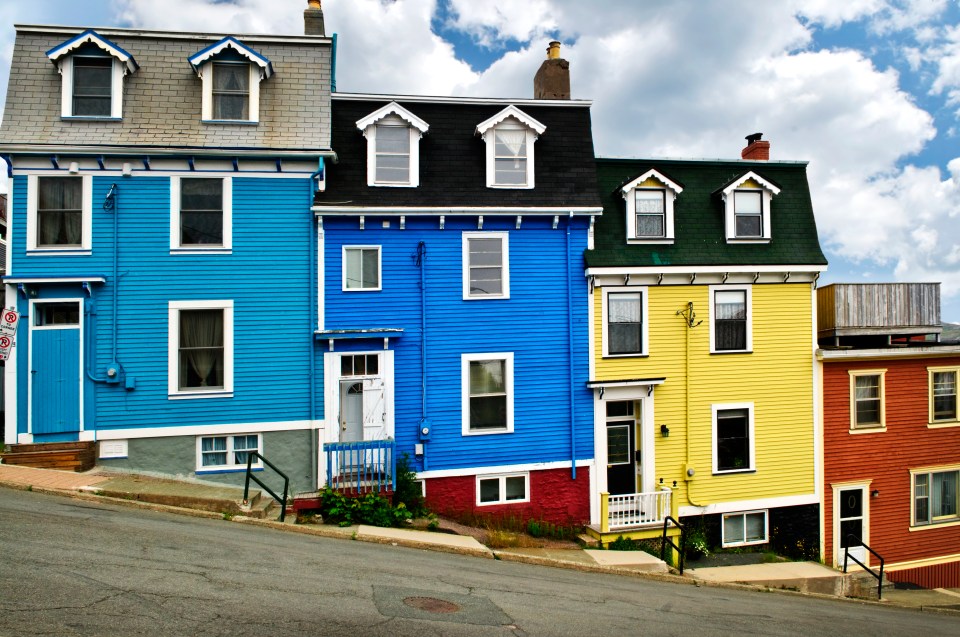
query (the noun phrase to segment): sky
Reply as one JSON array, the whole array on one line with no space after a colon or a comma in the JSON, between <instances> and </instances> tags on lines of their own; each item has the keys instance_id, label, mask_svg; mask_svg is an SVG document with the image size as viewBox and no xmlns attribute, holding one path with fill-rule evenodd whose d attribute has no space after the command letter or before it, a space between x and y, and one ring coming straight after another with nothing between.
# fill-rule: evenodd
<instances>
[{"instance_id":1,"label":"sky","mask_svg":"<svg viewBox=\"0 0 960 637\"><path fill-rule=\"evenodd\" d=\"M806 161L820 240L830 264L820 283L845 282L940 281L943 320L960 324L960 0L444 0L322 0L327 34L338 33L337 90L353 92L531 98L533 77L552 38L563 42L562 56L570 62L573 99L591 99L596 153L603 157L738 158L747 134L762 132L771 143L771 159ZM0 97L4 97L16 23L130 27L237 33L302 33L305 0L0 0Z\"/></svg>"}]
</instances>

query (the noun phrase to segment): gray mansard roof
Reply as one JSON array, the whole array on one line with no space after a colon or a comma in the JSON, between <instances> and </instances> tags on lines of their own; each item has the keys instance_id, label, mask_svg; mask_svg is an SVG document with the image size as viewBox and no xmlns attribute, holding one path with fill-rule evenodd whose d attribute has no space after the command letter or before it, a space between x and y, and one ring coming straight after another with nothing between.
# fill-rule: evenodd
<instances>
[{"instance_id":1,"label":"gray mansard roof","mask_svg":"<svg viewBox=\"0 0 960 637\"><path fill-rule=\"evenodd\" d=\"M151 148L182 149L231 149L317 152L330 149L331 39L315 36L232 35L241 42L271 61L274 75L260 82L260 115L258 124L201 123L201 81L187 59L229 34L179 33L112 28L96 29L96 33L133 55L140 68L123 78L123 118L119 121L74 120L61 118L61 77L46 52L83 32L83 28L17 25L6 103L0 135L0 151L23 152L28 148L56 145L67 147L90 147L92 152L113 147L147 150Z\"/></svg>"}]
</instances>

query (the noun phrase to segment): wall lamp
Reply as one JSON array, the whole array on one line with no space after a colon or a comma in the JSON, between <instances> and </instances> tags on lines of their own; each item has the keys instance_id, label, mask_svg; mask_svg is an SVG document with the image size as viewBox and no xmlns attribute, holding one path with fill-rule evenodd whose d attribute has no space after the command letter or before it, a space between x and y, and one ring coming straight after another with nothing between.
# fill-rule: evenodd
<instances>
[{"instance_id":1,"label":"wall lamp","mask_svg":"<svg viewBox=\"0 0 960 637\"><path fill-rule=\"evenodd\" d=\"M871 491L871 497L874 498L878 498L880 494L880 491L877 489L875 489Z\"/></svg>"},{"instance_id":2,"label":"wall lamp","mask_svg":"<svg viewBox=\"0 0 960 637\"><path fill-rule=\"evenodd\" d=\"M660 432L662 437L667 438L665 437L669 437L670 431L666 424L662 424L660 427Z\"/></svg>"}]
</instances>

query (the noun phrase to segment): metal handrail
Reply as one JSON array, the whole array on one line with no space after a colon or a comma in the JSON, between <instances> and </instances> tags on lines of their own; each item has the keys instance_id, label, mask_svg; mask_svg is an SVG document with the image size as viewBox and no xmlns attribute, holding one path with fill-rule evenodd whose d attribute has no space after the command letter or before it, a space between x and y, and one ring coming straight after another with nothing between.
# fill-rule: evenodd
<instances>
[{"instance_id":1,"label":"metal handrail","mask_svg":"<svg viewBox=\"0 0 960 637\"><path fill-rule=\"evenodd\" d=\"M285 518L287 499L289 491L289 477L257 451L249 451L248 456L243 501L245 506L248 502L249 488L250 480L253 480L264 489L276 500L280 502L281 506L280 522L283 522ZM258 457L261 461L284 479L284 486L282 499L265 483L252 473L252 465L254 457Z\"/></svg>"},{"instance_id":2,"label":"metal handrail","mask_svg":"<svg viewBox=\"0 0 960 637\"><path fill-rule=\"evenodd\" d=\"M665 562L665 555L667 543L679 553L679 574L683 575L685 557L686 535L686 528L676 519L669 515L664 518L663 531L661 541L661 550L660 559ZM667 535L668 525L669 522L673 522L674 525L680 529L680 545L675 544Z\"/></svg>"},{"instance_id":3,"label":"metal handrail","mask_svg":"<svg viewBox=\"0 0 960 637\"><path fill-rule=\"evenodd\" d=\"M845 550L843 573L847 574L847 558L851 559L878 580L878 600L881 600L882 591L884 562L884 558L862 541L862 539L852 534L848 534L847 538L848 540ZM862 546L880 561L879 575L854 556L850 554L849 550L851 545L850 540L855 540L857 545Z\"/></svg>"}]
</instances>

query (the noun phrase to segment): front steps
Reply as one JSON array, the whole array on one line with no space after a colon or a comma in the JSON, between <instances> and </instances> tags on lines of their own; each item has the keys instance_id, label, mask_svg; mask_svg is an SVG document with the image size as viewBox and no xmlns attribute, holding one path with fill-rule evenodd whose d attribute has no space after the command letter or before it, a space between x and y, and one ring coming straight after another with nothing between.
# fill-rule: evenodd
<instances>
[{"instance_id":1,"label":"front steps","mask_svg":"<svg viewBox=\"0 0 960 637\"><path fill-rule=\"evenodd\" d=\"M4 464L39 468L81 472L92 469L96 463L96 442L52 442L50 443L16 444L7 446L5 451L0 456Z\"/></svg>"}]
</instances>

